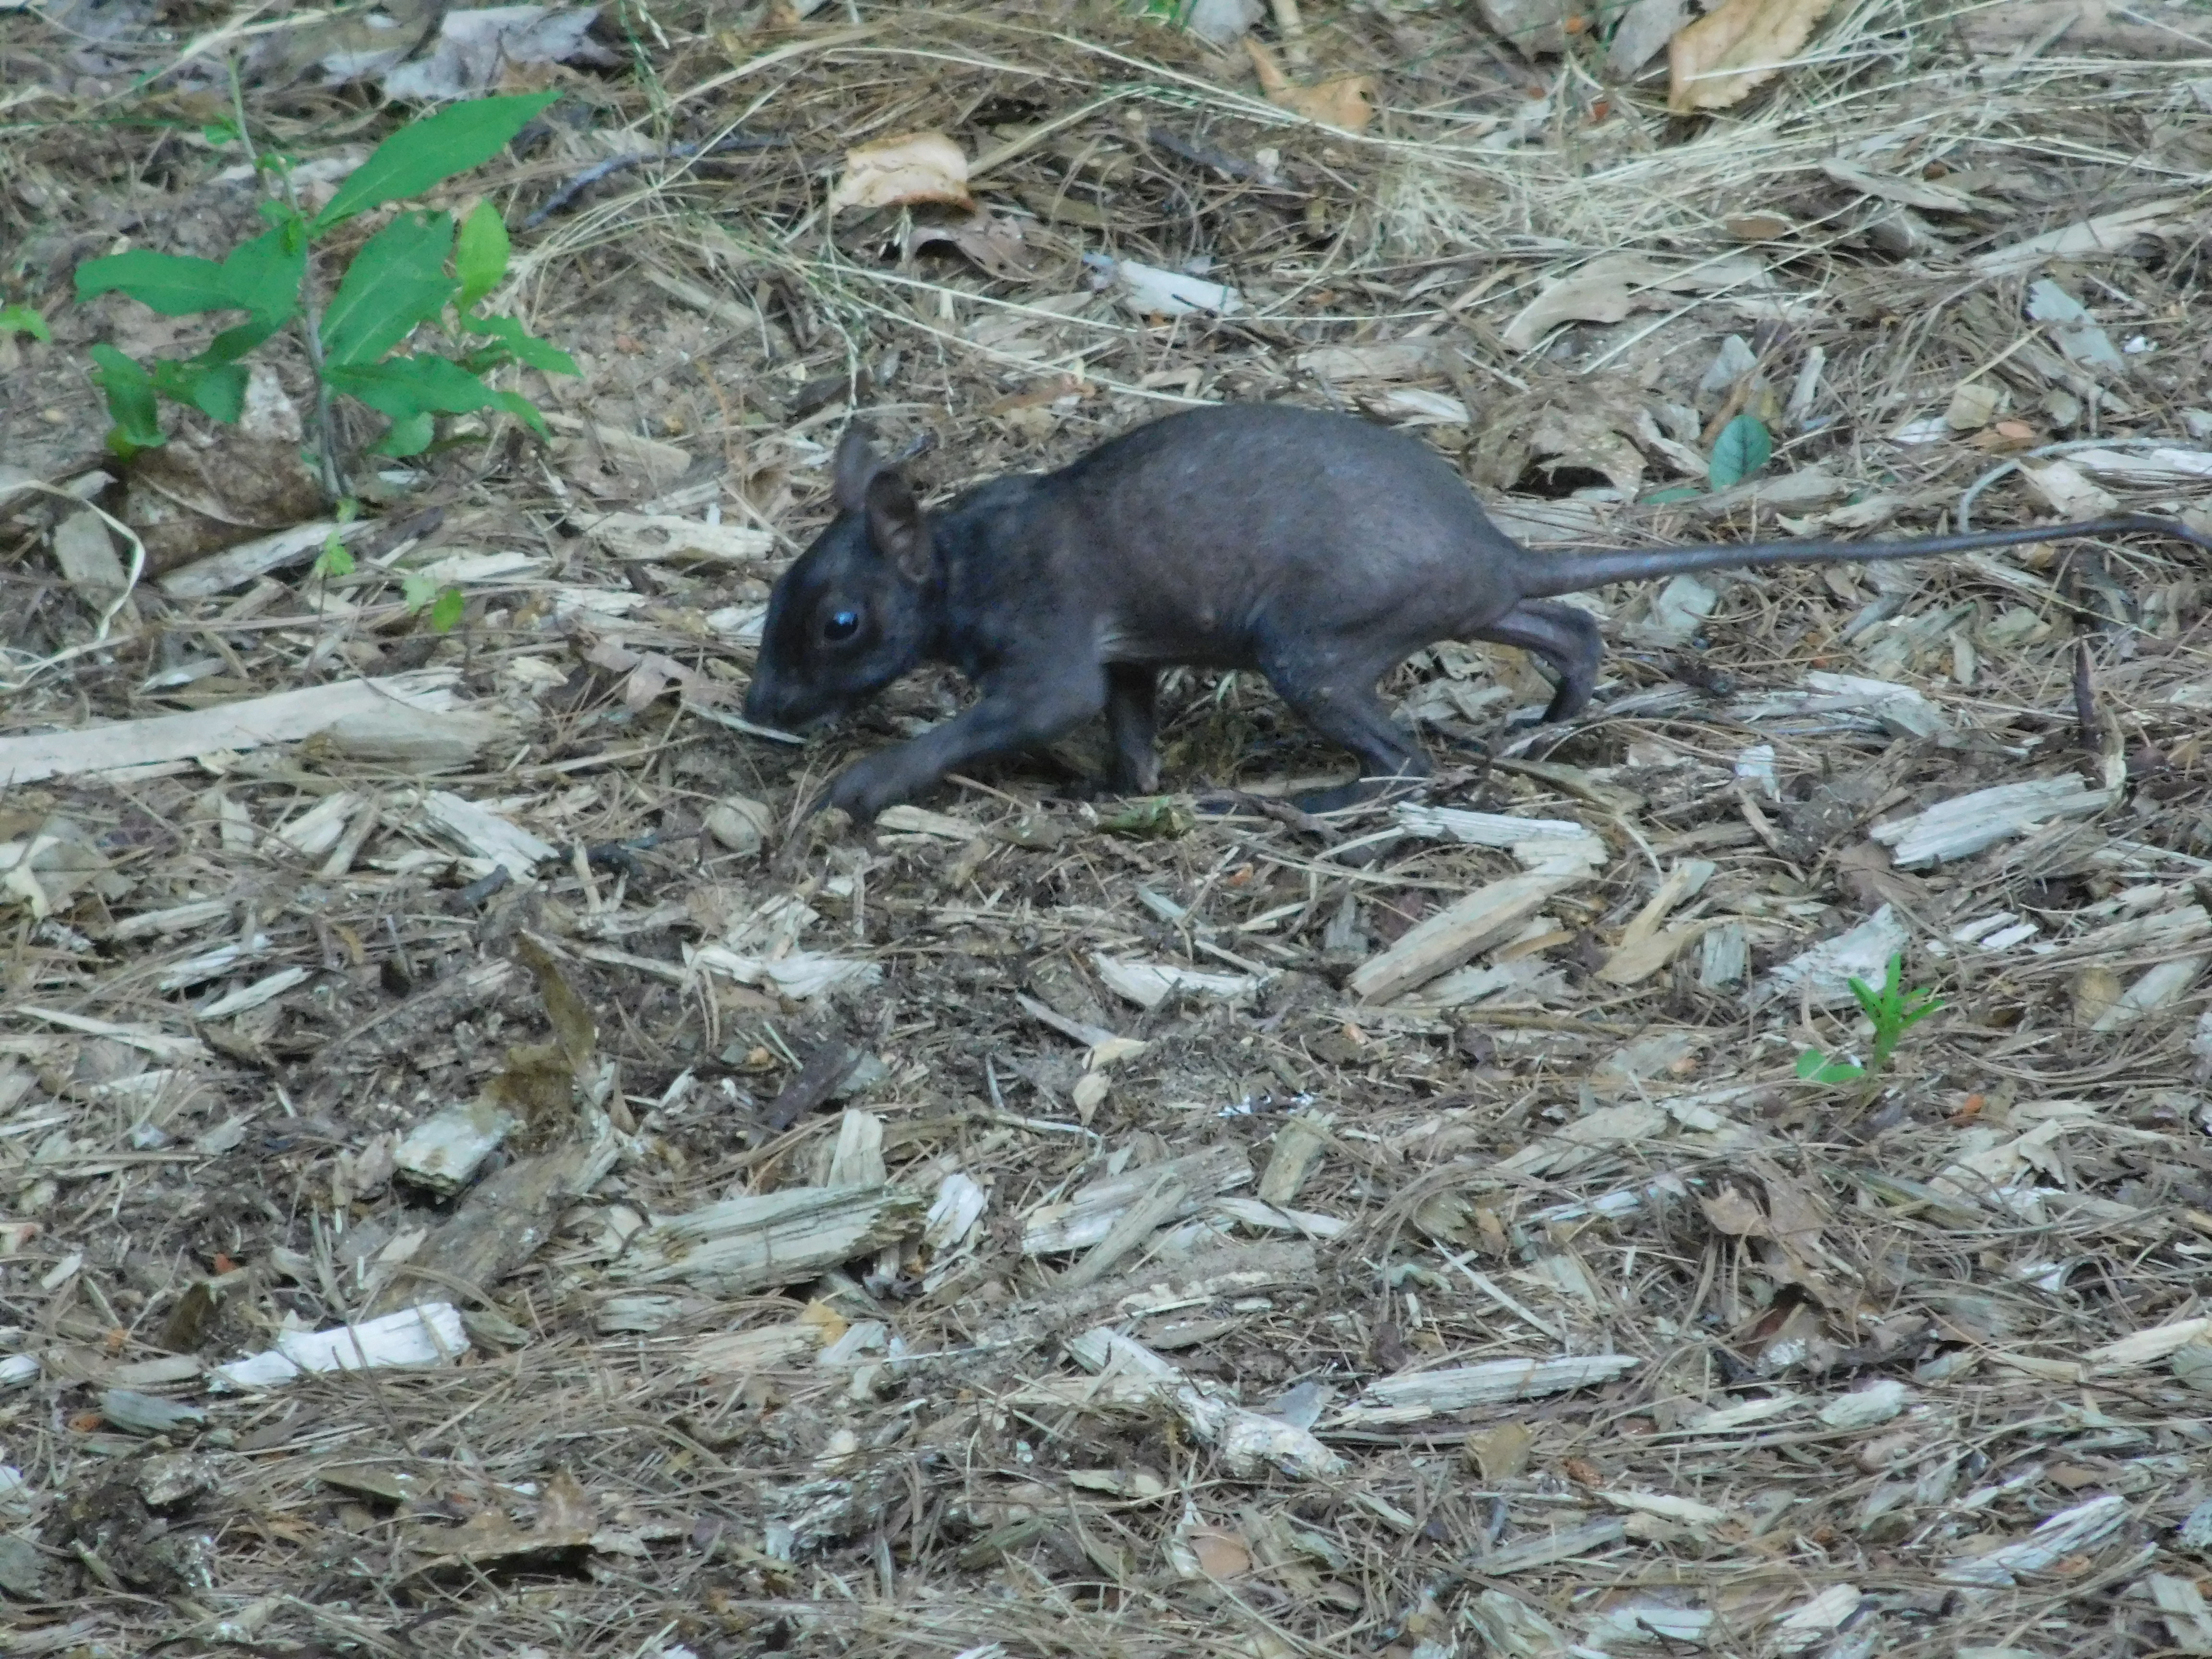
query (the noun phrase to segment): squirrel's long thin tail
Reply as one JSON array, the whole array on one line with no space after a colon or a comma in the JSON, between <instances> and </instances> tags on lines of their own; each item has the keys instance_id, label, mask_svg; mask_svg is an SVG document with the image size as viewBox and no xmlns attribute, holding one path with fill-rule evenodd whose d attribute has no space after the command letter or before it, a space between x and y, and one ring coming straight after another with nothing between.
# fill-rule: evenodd
<instances>
[{"instance_id":1,"label":"squirrel's long thin tail","mask_svg":"<svg viewBox=\"0 0 2212 1659\"><path fill-rule=\"evenodd\" d=\"M1585 554L1548 550L1538 555L1533 578L1522 582L1522 598L1544 598L1587 591L1611 582L1660 579L1704 569L1846 562L1870 562L1929 556L1997 547L2127 532L2162 534L2211 550L2212 538L2178 521L2150 515L2125 514L2051 526L1973 532L1904 540L1859 542L1840 540L1794 541L1595 551Z\"/></svg>"}]
</instances>

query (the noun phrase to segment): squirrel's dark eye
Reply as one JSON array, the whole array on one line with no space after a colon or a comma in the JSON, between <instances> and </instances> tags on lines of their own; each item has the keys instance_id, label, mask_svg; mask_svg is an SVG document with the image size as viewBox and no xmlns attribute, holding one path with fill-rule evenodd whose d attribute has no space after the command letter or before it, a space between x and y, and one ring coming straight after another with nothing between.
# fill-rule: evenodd
<instances>
[{"instance_id":1,"label":"squirrel's dark eye","mask_svg":"<svg viewBox=\"0 0 2212 1659\"><path fill-rule=\"evenodd\" d=\"M837 642L850 639L859 631L860 621L860 613L851 610L839 610L830 614L822 624L822 636L828 642Z\"/></svg>"}]
</instances>

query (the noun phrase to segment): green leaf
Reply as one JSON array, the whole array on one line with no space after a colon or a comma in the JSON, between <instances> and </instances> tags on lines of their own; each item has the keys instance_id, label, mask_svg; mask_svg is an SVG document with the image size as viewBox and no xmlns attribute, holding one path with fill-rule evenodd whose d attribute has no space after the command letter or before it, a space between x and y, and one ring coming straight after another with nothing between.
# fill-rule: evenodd
<instances>
[{"instance_id":1,"label":"green leaf","mask_svg":"<svg viewBox=\"0 0 2212 1659\"><path fill-rule=\"evenodd\" d=\"M521 422L542 440L550 441L550 430L542 414L534 404L519 394L506 391L493 391L490 406L499 408Z\"/></svg>"},{"instance_id":2,"label":"green leaf","mask_svg":"<svg viewBox=\"0 0 2212 1659\"><path fill-rule=\"evenodd\" d=\"M210 362L197 358L182 362L167 361L155 363L150 376L154 390L171 400L191 404L217 421L234 424L240 416L249 374L246 368L234 362Z\"/></svg>"},{"instance_id":3,"label":"green leaf","mask_svg":"<svg viewBox=\"0 0 2212 1659\"><path fill-rule=\"evenodd\" d=\"M41 313L31 306L17 304L0 307L0 333L22 333L43 342L51 343L51 331Z\"/></svg>"},{"instance_id":4,"label":"green leaf","mask_svg":"<svg viewBox=\"0 0 2212 1659\"><path fill-rule=\"evenodd\" d=\"M469 333L492 337L504 348L499 355L548 373L578 375L581 373L570 355L528 333L517 319L501 314L464 319L463 326Z\"/></svg>"},{"instance_id":5,"label":"green leaf","mask_svg":"<svg viewBox=\"0 0 2212 1659\"><path fill-rule=\"evenodd\" d=\"M204 124L201 130L204 139L212 146L220 147L240 138L242 135L235 122L225 120Z\"/></svg>"},{"instance_id":6,"label":"green leaf","mask_svg":"<svg viewBox=\"0 0 2212 1659\"><path fill-rule=\"evenodd\" d=\"M356 567L353 556L339 540L335 531L326 539L312 568L313 575L326 580L338 579L353 574Z\"/></svg>"},{"instance_id":7,"label":"green leaf","mask_svg":"<svg viewBox=\"0 0 2212 1659\"><path fill-rule=\"evenodd\" d=\"M135 249L121 254L86 261L75 270L75 289L81 300L118 289L162 315L175 316L234 307L225 268L213 261Z\"/></svg>"},{"instance_id":8,"label":"green leaf","mask_svg":"<svg viewBox=\"0 0 2212 1659\"><path fill-rule=\"evenodd\" d=\"M510 242L501 216L489 200L480 202L461 225L455 253L455 267L461 288L454 303L465 312L491 291L503 277L509 261Z\"/></svg>"},{"instance_id":9,"label":"green leaf","mask_svg":"<svg viewBox=\"0 0 2212 1659\"><path fill-rule=\"evenodd\" d=\"M1664 504L1694 500L1705 492L1692 485L1680 485L1667 488L1647 494L1642 499L1645 504Z\"/></svg>"},{"instance_id":10,"label":"green leaf","mask_svg":"<svg viewBox=\"0 0 2212 1659\"><path fill-rule=\"evenodd\" d=\"M493 401L493 392L478 380L445 358L427 355L398 356L377 364L336 367L325 375L332 389L351 396L396 420L419 413L460 413L484 407Z\"/></svg>"},{"instance_id":11,"label":"green leaf","mask_svg":"<svg viewBox=\"0 0 2212 1659\"><path fill-rule=\"evenodd\" d=\"M428 447L435 435L434 420L429 413L416 413L394 418L384 438L371 447L373 453L397 459L403 459L418 454Z\"/></svg>"},{"instance_id":12,"label":"green leaf","mask_svg":"<svg viewBox=\"0 0 2212 1659\"><path fill-rule=\"evenodd\" d=\"M1174 839L1188 834L1196 826L1193 813L1170 795L1132 800L1113 815L1101 819L1098 827L1105 833L1136 839Z\"/></svg>"},{"instance_id":13,"label":"green leaf","mask_svg":"<svg viewBox=\"0 0 2212 1659\"><path fill-rule=\"evenodd\" d=\"M208 364L222 364L235 362L283 327L283 319L257 317L249 321L218 333L192 361Z\"/></svg>"},{"instance_id":14,"label":"green leaf","mask_svg":"<svg viewBox=\"0 0 2212 1659\"><path fill-rule=\"evenodd\" d=\"M111 345L100 343L90 347L90 355L97 368L95 380L103 391L115 426L109 436L110 447L126 455L131 450L155 447L166 442L159 423L153 383L143 368Z\"/></svg>"},{"instance_id":15,"label":"green leaf","mask_svg":"<svg viewBox=\"0 0 2212 1659\"><path fill-rule=\"evenodd\" d=\"M438 585L434 578L418 574L404 575L402 580L403 599L408 612L418 612L432 600L438 592Z\"/></svg>"},{"instance_id":16,"label":"green leaf","mask_svg":"<svg viewBox=\"0 0 2212 1659\"><path fill-rule=\"evenodd\" d=\"M461 621L465 607L465 597L459 586L449 586L440 592L430 611L429 619L432 629L441 634L450 632Z\"/></svg>"},{"instance_id":17,"label":"green leaf","mask_svg":"<svg viewBox=\"0 0 2212 1659\"><path fill-rule=\"evenodd\" d=\"M1848 1081L1863 1075L1863 1067L1848 1061L1831 1061L1822 1052L1816 1049L1808 1049L1800 1054L1796 1066L1796 1075L1802 1079L1830 1084Z\"/></svg>"},{"instance_id":18,"label":"green leaf","mask_svg":"<svg viewBox=\"0 0 2212 1659\"><path fill-rule=\"evenodd\" d=\"M307 222L290 203L279 198L267 197L257 203L256 211L272 228L285 231L289 246L304 250L309 242L309 228Z\"/></svg>"},{"instance_id":19,"label":"green leaf","mask_svg":"<svg viewBox=\"0 0 2212 1659\"><path fill-rule=\"evenodd\" d=\"M1710 463L1709 486L1715 491L1729 489L1762 467L1771 454L1771 438L1764 425L1754 415L1740 413L1723 428L1717 438Z\"/></svg>"},{"instance_id":20,"label":"green leaf","mask_svg":"<svg viewBox=\"0 0 2212 1659\"><path fill-rule=\"evenodd\" d=\"M459 103L403 128L385 141L344 181L312 224L318 236L346 219L383 203L415 196L444 179L472 168L496 155L535 116L561 96L557 91Z\"/></svg>"},{"instance_id":21,"label":"green leaf","mask_svg":"<svg viewBox=\"0 0 2212 1659\"><path fill-rule=\"evenodd\" d=\"M161 314L173 316L224 309L242 309L269 323L271 333L296 311L305 270L306 248L285 226L238 246L222 263L138 250L83 263L76 269L75 284L80 299L118 289Z\"/></svg>"},{"instance_id":22,"label":"green leaf","mask_svg":"<svg viewBox=\"0 0 2212 1659\"><path fill-rule=\"evenodd\" d=\"M233 304L271 324L270 332L289 319L299 309L301 291L305 275L307 248L289 227L281 225L233 250L222 266Z\"/></svg>"},{"instance_id":23,"label":"green leaf","mask_svg":"<svg viewBox=\"0 0 2212 1659\"><path fill-rule=\"evenodd\" d=\"M374 451L398 458L421 453L434 436L433 414L465 412L498 404L500 397L471 374L444 358L428 355L393 358L381 363L333 368L325 376L332 390L349 395L390 417L393 426Z\"/></svg>"},{"instance_id":24,"label":"green leaf","mask_svg":"<svg viewBox=\"0 0 2212 1659\"><path fill-rule=\"evenodd\" d=\"M1863 981L1853 976L1847 979L1847 987L1868 1018L1880 1027L1883 1018L1883 1006L1880 994Z\"/></svg>"},{"instance_id":25,"label":"green leaf","mask_svg":"<svg viewBox=\"0 0 2212 1659\"><path fill-rule=\"evenodd\" d=\"M357 253L323 318L320 332L326 368L372 364L402 343L419 325L438 314L458 284L443 272L453 237L453 222L448 214L403 214L375 234Z\"/></svg>"}]
</instances>

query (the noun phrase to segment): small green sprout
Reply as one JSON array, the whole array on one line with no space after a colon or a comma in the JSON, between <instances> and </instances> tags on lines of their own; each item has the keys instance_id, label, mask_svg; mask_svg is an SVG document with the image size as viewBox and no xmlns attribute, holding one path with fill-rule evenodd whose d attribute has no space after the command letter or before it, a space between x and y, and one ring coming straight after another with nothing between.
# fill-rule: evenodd
<instances>
[{"instance_id":1,"label":"small green sprout","mask_svg":"<svg viewBox=\"0 0 2212 1659\"><path fill-rule=\"evenodd\" d=\"M1848 980L1851 992L1875 1028L1870 1060L1863 1066L1848 1060L1829 1058L1819 1049L1808 1048L1800 1054L1795 1069L1801 1079L1826 1084L1845 1082L1885 1070L1906 1030L1944 1006L1932 988L1902 988L1902 953L1893 953L1888 961L1884 983L1879 991L1855 976Z\"/></svg>"}]
</instances>

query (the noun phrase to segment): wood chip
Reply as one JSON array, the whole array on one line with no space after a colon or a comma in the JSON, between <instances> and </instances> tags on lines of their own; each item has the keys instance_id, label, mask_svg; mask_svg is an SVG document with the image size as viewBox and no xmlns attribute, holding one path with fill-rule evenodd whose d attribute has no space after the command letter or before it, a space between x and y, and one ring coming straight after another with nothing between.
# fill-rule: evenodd
<instances>
[{"instance_id":1,"label":"wood chip","mask_svg":"<svg viewBox=\"0 0 2212 1659\"><path fill-rule=\"evenodd\" d=\"M24 784L51 777L75 776L182 761L218 751L246 751L268 744L303 740L352 715L374 712L394 703L438 713L452 708L458 670L438 668L373 680L355 680L247 699L182 714L82 727L63 732L0 738L0 783Z\"/></svg>"},{"instance_id":2,"label":"wood chip","mask_svg":"<svg viewBox=\"0 0 2212 1659\"><path fill-rule=\"evenodd\" d=\"M1126 1383L1173 1407L1186 1428L1200 1441L1218 1447L1224 1466L1236 1479L1252 1479L1271 1471L1298 1479L1325 1480L1341 1470L1344 1460L1310 1433L1280 1419L1250 1411L1187 1378L1179 1370L1136 1341L1109 1328L1099 1327L1069 1341L1068 1352L1089 1370L1111 1373Z\"/></svg>"},{"instance_id":3,"label":"wood chip","mask_svg":"<svg viewBox=\"0 0 2212 1659\"><path fill-rule=\"evenodd\" d=\"M1543 1359L1505 1359L1376 1380L1332 1419L1332 1426L1378 1425L1413 1422L1514 1400L1537 1398L1606 1382L1644 1363L1629 1355L1601 1354Z\"/></svg>"},{"instance_id":4,"label":"wood chip","mask_svg":"<svg viewBox=\"0 0 2212 1659\"><path fill-rule=\"evenodd\" d=\"M1101 952L1093 954L1091 960L1103 982L1116 994L1145 1008L1156 1007L1171 994L1178 991L1212 998L1242 1000L1257 993L1264 981L1256 975L1208 973L1172 963L1130 961Z\"/></svg>"},{"instance_id":5,"label":"wood chip","mask_svg":"<svg viewBox=\"0 0 2212 1659\"><path fill-rule=\"evenodd\" d=\"M528 878L538 866L558 857L561 850L508 819L448 791L430 791L423 798L420 811L430 826L486 864L505 867L510 876L519 879Z\"/></svg>"},{"instance_id":6,"label":"wood chip","mask_svg":"<svg viewBox=\"0 0 2212 1659\"><path fill-rule=\"evenodd\" d=\"M2076 775L2069 775L1991 787L1953 798L1918 812L1875 824L1869 832L1872 838L1891 847L1898 866L1908 868L1960 859L2056 817L2087 816L2104 810L2112 800L2106 790L2088 788Z\"/></svg>"},{"instance_id":7,"label":"wood chip","mask_svg":"<svg viewBox=\"0 0 2212 1659\"><path fill-rule=\"evenodd\" d=\"M1390 947L1370 958L1352 976L1346 988L1360 1001L1382 1001L1429 981L1509 937L1547 901L1575 883L1575 878L1548 873L1533 873L1504 879L1478 890L1416 926Z\"/></svg>"},{"instance_id":8,"label":"wood chip","mask_svg":"<svg viewBox=\"0 0 2212 1659\"><path fill-rule=\"evenodd\" d=\"M2160 198L2087 219L1979 254L1967 261L1970 269L1983 276L2019 276L2053 261L2121 258L2148 237L2184 228L2189 222L2189 199L2179 197Z\"/></svg>"},{"instance_id":9,"label":"wood chip","mask_svg":"<svg viewBox=\"0 0 2212 1659\"><path fill-rule=\"evenodd\" d=\"M1153 1191L1172 1185L1182 1194L1176 1216L1194 1214L1206 1200L1253 1179L1249 1160L1240 1147L1224 1146L1133 1170L1091 1183L1065 1200L1037 1206L1024 1218L1021 1250L1027 1255L1060 1254L1090 1248L1104 1239L1122 1214Z\"/></svg>"},{"instance_id":10,"label":"wood chip","mask_svg":"<svg viewBox=\"0 0 2212 1659\"><path fill-rule=\"evenodd\" d=\"M349 1370L362 1367L452 1364L470 1350L470 1342L456 1309L442 1301L410 1307L376 1318L317 1331L289 1333L269 1352L212 1368L210 1380L232 1389L264 1389L281 1385L305 1373Z\"/></svg>"},{"instance_id":11,"label":"wood chip","mask_svg":"<svg viewBox=\"0 0 2212 1659\"><path fill-rule=\"evenodd\" d=\"M718 1296L738 1296L775 1285L802 1283L820 1273L909 1236L919 1228L926 1206L921 1195L900 1186L851 1188L802 1188L728 1199L659 1223L635 1239L629 1254L611 1269L622 1283L650 1284L682 1280Z\"/></svg>"},{"instance_id":12,"label":"wood chip","mask_svg":"<svg viewBox=\"0 0 2212 1659\"><path fill-rule=\"evenodd\" d=\"M2094 1547L2118 1529L2127 1517L2128 1507L2125 1498L2107 1493L2051 1516L2027 1538L1981 1556L1956 1559L1936 1575L1944 1583L1982 1586L2010 1586L2024 1577L2046 1571L2055 1562Z\"/></svg>"}]
</instances>

